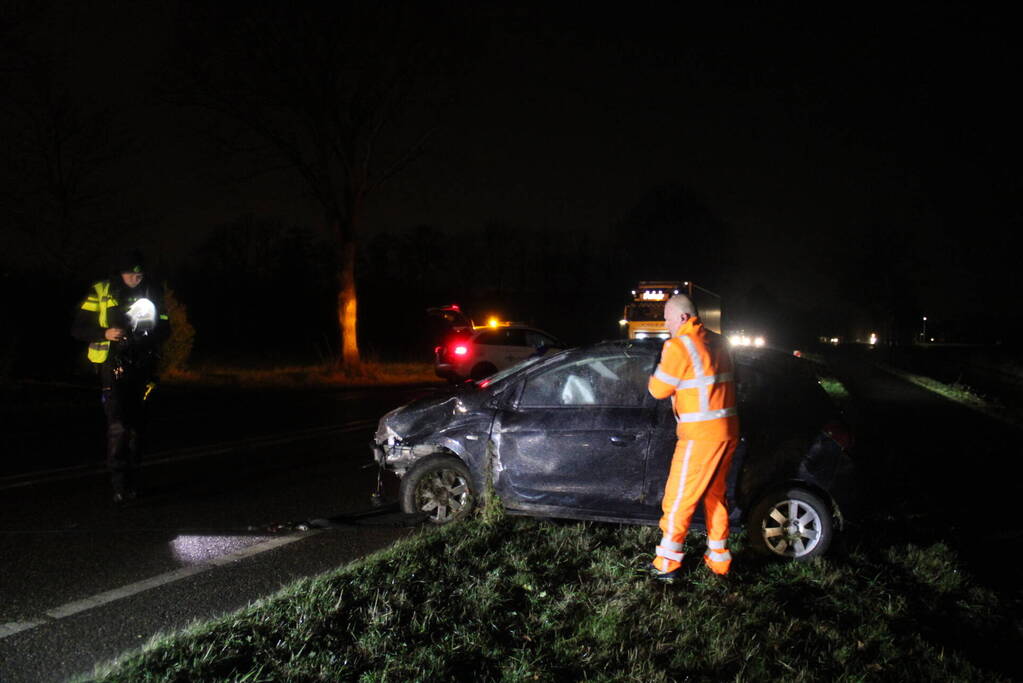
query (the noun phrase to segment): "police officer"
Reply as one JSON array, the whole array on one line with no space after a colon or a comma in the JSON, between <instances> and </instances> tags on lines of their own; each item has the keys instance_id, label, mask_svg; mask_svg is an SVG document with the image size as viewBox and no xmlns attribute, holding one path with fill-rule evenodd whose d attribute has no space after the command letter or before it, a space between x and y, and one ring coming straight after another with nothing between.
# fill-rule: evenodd
<instances>
[{"instance_id":1,"label":"police officer","mask_svg":"<svg viewBox=\"0 0 1023 683\"><path fill-rule=\"evenodd\" d=\"M138 496L138 471L146 422L147 398L155 383L160 346L170 336L170 323L166 314L162 287L147 279L143 255L134 249L121 257L111 278L94 283L76 314L71 335L88 344L87 356L98 374L101 386L101 399L107 421L107 445L106 458L115 504L125 504Z\"/></svg>"}]
</instances>

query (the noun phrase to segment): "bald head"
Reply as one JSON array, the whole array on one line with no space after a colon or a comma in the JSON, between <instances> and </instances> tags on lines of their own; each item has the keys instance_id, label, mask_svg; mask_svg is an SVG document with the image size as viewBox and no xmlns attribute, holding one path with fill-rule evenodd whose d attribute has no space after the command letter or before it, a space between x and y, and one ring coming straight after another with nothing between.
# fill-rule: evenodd
<instances>
[{"instance_id":1,"label":"bald head","mask_svg":"<svg viewBox=\"0 0 1023 683\"><path fill-rule=\"evenodd\" d=\"M689 297L683 294L675 294L666 301L666 308L671 307L678 312L688 314L692 316L696 314L695 306Z\"/></svg>"},{"instance_id":2,"label":"bald head","mask_svg":"<svg viewBox=\"0 0 1023 683\"><path fill-rule=\"evenodd\" d=\"M680 328L683 324L691 318L696 315L695 307L688 296L681 294L676 294L665 303L664 316L668 330L673 337L677 335Z\"/></svg>"}]
</instances>

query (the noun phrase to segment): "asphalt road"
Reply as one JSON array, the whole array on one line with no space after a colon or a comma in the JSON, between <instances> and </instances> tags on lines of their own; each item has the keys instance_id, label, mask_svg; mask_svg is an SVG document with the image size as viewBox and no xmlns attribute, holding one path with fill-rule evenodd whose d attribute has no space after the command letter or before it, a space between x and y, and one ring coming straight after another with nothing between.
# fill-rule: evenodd
<instances>
[{"instance_id":1,"label":"asphalt road","mask_svg":"<svg viewBox=\"0 0 1023 683\"><path fill-rule=\"evenodd\" d=\"M392 508L372 508L370 501L377 473L370 465L368 445L378 417L424 389L285 392L228 391L168 392L153 421L151 456L143 469L144 498L128 508L114 507L102 463L102 429L97 441L94 426L72 420L39 433L40 415L23 426L44 449L60 449L14 467L10 462L0 488L0 682L65 680L144 642L154 634L237 609L301 577L318 574L386 546L414 529L414 522ZM73 410L66 387L56 390L54 415ZM390 479L387 493L396 493Z\"/></svg>"},{"instance_id":2,"label":"asphalt road","mask_svg":"<svg viewBox=\"0 0 1023 683\"><path fill-rule=\"evenodd\" d=\"M5 464L0 492L0 682L62 680L139 645L154 634L242 607L295 579L332 569L415 531L410 521L392 509L374 509L368 504L376 473L368 467L368 443L376 418L424 390L385 389L352 391L234 392L165 392L158 407L145 479L146 497L132 508L114 509L97 455L103 433L91 422L69 420L43 430L46 420L88 409L90 404L35 395L28 399L20 445L40 444L38 458ZM1014 564L1023 531L1017 507L1023 488L1013 466L1021 432L881 371L861 349L830 350L829 360L854 397L849 415L857 436L857 457L867 484L866 513L846 535L856 543L869 545L875 540L948 544L979 580L1018 600L1022 599Z\"/></svg>"},{"instance_id":3,"label":"asphalt road","mask_svg":"<svg viewBox=\"0 0 1023 683\"><path fill-rule=\"evenodd\" d=\"M1019 429L889 374L874 365L872 354L863 347L847 347L829 351L828 360L854 398L850 417L855 425L859 466L866 484L865 495L869 513L854 532L868 542L873 535L924 544L941 540L950 546L975 577L999 591L1013 593L1022 606L1023 598L1015 560L1023 543L1023 520L1019 505L1023 497L1023 481L1016 466L1022 435Z\"/></svg>"}]
</instances>

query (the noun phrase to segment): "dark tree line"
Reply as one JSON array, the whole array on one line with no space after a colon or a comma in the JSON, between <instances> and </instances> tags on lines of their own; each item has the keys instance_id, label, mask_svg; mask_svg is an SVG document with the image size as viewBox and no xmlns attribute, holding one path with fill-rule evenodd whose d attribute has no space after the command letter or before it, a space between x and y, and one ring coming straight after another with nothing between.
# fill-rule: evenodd
<instances>
[{"instance_id":1,"label":"dark tree line","mask_svg":"<svg viewBox=\"0 0 1023 683\"><path fill-rule=\"evenodd\" d=\"M360 308L358 336L369 359L430 360L438 331L426 312L431 307L458 304L479 323L491 315L536 325L574 345L619 336L618 320L631 289L639 279L699 277L702 282L715 285L726 277L731 231L683 187L655 189L617 224L582 232L490 222L476 230L459 232L425 224L402 231L376 234L362 242L357 263ZM322 362L337 354L329 284L336 265L334 253L317 232L248 217L221 227L194 252L177 274L178 288L197 329L196 353L222 359L250 357L295 362Z\"/></svg>"}]
</instances>

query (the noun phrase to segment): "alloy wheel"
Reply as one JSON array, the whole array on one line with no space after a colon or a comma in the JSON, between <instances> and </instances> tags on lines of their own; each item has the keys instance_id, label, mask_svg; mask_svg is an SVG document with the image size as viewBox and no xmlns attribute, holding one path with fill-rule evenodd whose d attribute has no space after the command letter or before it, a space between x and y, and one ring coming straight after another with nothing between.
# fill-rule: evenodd
<instances>
[{"instance_id":1,"label":"alloy wheel","mask_svg":"<svg viewBox=\"0 0 1023 683\"><path fill-rule=\"evenodd\" d=\"M761 526L761 532L766 545L774 554L796 559L811 553L821 540L823 522L817 510L805 501L789 498L775 503L763 519Z\"/></svg>"},{"instance_id":2,"label":"alloy wheel","mask_svg":"<svg viewBox=\"0 0 1023 683\"><path fill-rule=\"evenodd\" d=\"M419 510L428 514L430 521L440 524L451 521L460 516L470 503L470 495L468 482L461 474L452 469L440 469L423 478L419 484L416 493L416 506Z\"/></svg>"}]
</instances>

